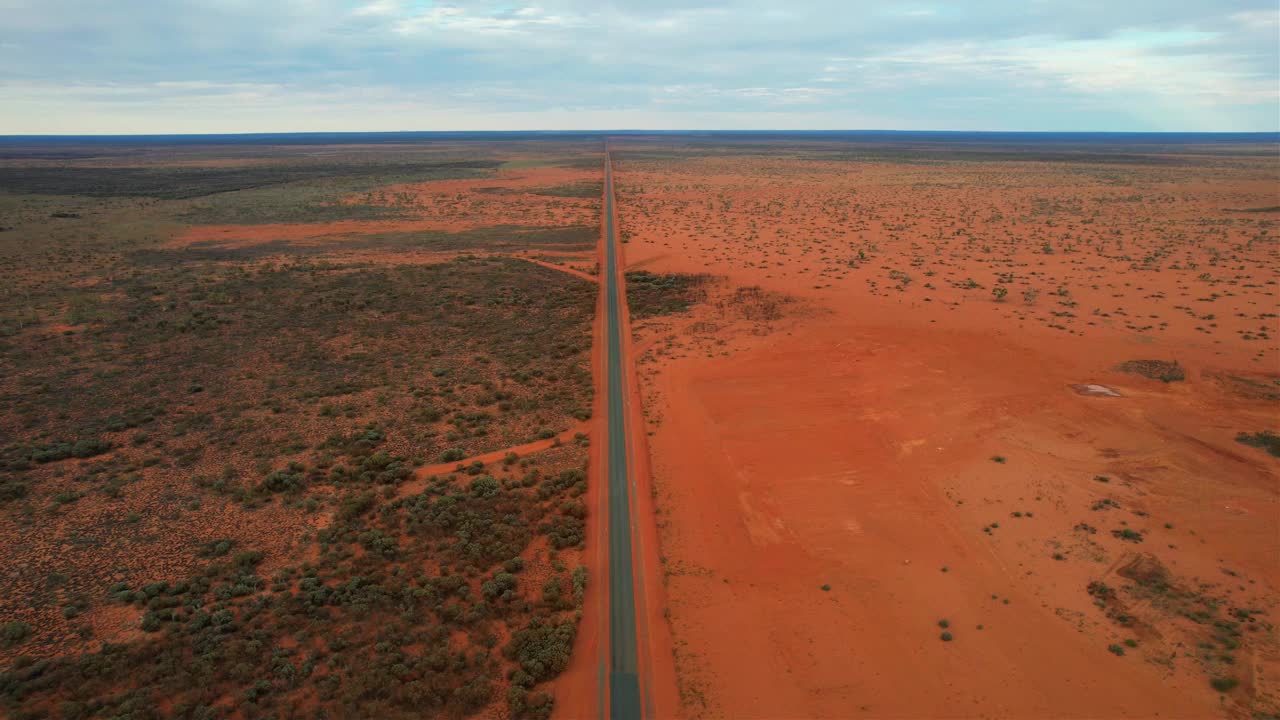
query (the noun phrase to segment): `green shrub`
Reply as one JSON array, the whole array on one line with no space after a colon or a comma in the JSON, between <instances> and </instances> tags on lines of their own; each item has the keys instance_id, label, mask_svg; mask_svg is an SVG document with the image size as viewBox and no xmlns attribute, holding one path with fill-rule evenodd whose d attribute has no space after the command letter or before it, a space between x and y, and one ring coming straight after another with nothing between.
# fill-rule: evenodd
<instances>
[{"instance_id":1,"label":"green shrub","mask_svg":"<svg viewBox=\"0 0 1280 720\"><path fill-rule=\"evenodd\" d=\"M491 476L486 475L474 479L470 484L470 490L473 496L480 498L489 498L498 495L501 491L501 485L496 479Z\"/></svg>"},{"instance_id":2,"label":"green shrub","mask_svg":"<svg viewBox=\"0 0 1280 720\"><path fill-rule=\"evenodd\" d=\"M551 619L534 618L526 627L515 632L505 650L507 657L519 663L521 668L538 682L549 680L557 676L567 667L576 631L573 621L558 621Z\"/></svg>"},{"instance_id":3,"label":"green shrub","mask_svg":"<svg viewBox=\"0 0 1280 720\"><path fill-rule=\"evenodd\" d=\"M1261 431L1252 434L1244 432L1240 432L1235 438L1237 442L1256 448L1262 449L1274 456L1280 457L1280 434L1269 431Z\"/></svg>"},{"instance_id":4,"label":"green shrub","mask_svg":"<svg viewBox=\"0 0 1280 720\"><path fill-rule=\"evenodd\" d=\"M205 558L213 558L225 556L234 546L236 542L232 539L222 539L213 541L203 544L196 554L200 557Z\"/></svg>"},{"instance_id":5,"label":"green shrub","mask_svg":"<svg viewBox=\"0 0 1280 720\"><path fill-rule=\"evenodd\" d=\"M1111 533L1113 536L1125 541L1137 543L1142 542L1144 538L1144 536L1141 532L1128 528L1117 530L1112 530Z\"/></svg>"},{"instance_id":6,"label":"green shrub","mask_svg":"<svg viewBox=\"0 0 1280 720\"><path fill-rule=\"evenodd\" d=\"M1223 693L1228 692L1238 686L1239 682L1236 678L1230 677L1216 677L1211 679L1210 684L1213 689Z\"/></svg>"},{"instance_id":7,"label":"green shrub","mask_svg":"<svg viewBox=\"0 0 1280 720\"><path fill-rule=\"evenodd\" d=\"M281 493L295 493L301 491L304 486L305 480L303 472L304 468L299 463L291 463L288 468L274 471L268 474L264 480L257 486L256 491L262 494Z\"/></svg>"},{"instance_id":8,"label":"green shrub","mask_svg":"<svg viewBox=\"0 0 1280 720\"><path fill-rule=\"evenodd\" d=\"M553 547L559 549L578 546L583 542L585 529L584 521L578 517L566 514L557 517L549 523L543 526L543 530L547 535Z\"/></svg>"},{"instance_id":9,"label":"green shrub","mask_svg":"<svg viewBox=\"0 0 1280 720\"><path fill-rule=\"evenodd\" d=\"M264 554L260 551L245 551L236 554L233 561L236 567L246 569L255 567L261 563L264 558Z\"/></svg>"},{"instance_id":10,"label":"green shrub","mask_svg":"<svg viewBox=\"0 0 1280 720\"><path fill-rule=\"evenodd\" d=\"M95 438L79 439L74 443L60 442L35 448L31 454L31 460L38 463L47 463L67 459L73 457L82 459L92 457L109 451L112 447L110 442Z\"/></svg>"},{"instance_id":11,"label":"green shrub","mask_svg":"<svg viewBox=\"0 0 1280 720\"><path fill-rule=\"evenodd\" d=\"M557 575L553 575L544 582L542 589L542 601L549 606L559 609L563 600L563 591L561 578Z\"/></svg>"},{"instance_id":12,"label":"green shrub","mask_svg":"<svg viewBox=\"0 0 1280 720\"><path fill-rule=\"evenodd\" d=\"M12 477L0 477L0 504L2 504L27 497L28 492L28 486Z\"/></svg>"},{"instance_id":13,"label":"green shrub","mask_svg":"<svg viewBox=\"0 0 1280 720\"><path fill-rule=\"evenodd\" d=\"M1186 377L1185 371L1177 361L1147 360L1131 360L1120 364L1117 369L1123 372L1140 375L1147 378L1167 383L1183 381Z\"/></svg>"},{"instance_id":14,"label":"green shrub","mask_svg":"<svg viewBox=\"0 0 1280 720\"><path fill-rule=\"evenodd\" d=\"M336 518L340 523L345 524L362 515L375 505L375 494L372 490L356 494L349 494L342 499L336 514Z\"/></svg>"},{"instance_id":15,"label":"green shrub","mask_svg":"<svg viewBox=\"0 0 1280 720\"><path fill-rule=\"evenodd\" d=\"M32 633L32 628L28 623L21 621L16 620L6 623L0 627L0 647L9 648L17 645L25 641Z\"/></svg>"}]
</instances>

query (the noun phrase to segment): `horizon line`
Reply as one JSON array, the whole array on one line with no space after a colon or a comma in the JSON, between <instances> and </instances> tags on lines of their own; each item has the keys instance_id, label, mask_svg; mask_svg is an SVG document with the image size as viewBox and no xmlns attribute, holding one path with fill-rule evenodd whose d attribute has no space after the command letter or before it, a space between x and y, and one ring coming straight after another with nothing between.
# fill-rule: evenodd
<instances>
[{"instance_id":1,"label":"horizon line","mask_svg":"<svg viewBox=\"0 0 1280 720\"><path fill-rule=\"evenodd\" d=\"M1136 137L1191 136L1258 139L1267 138L1280 143L1280 130L1249 131L1159 130L939 130L866 128L832 129L668 129L619 128L613 129L402 130L258 131L204 132L100 133L0 133L0 144L36 140L184 138L243 138L348 136L441 135L491 136L514 135L632 135L741 135L764 134L797 135L924 135L1085 136Z\"/></svg>"}]
</instances>

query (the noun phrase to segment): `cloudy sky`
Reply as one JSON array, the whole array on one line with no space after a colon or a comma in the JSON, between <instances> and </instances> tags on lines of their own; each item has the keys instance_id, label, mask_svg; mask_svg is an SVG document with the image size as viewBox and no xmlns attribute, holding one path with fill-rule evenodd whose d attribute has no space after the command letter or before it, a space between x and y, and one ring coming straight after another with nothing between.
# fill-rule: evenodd
<instances>
[{"instance_id":1,"label":"cloudy sky","mask_svg":"<svg viewBox=\"0 0 1280 720\"><path fill-rule=\"evenodd\" d=\"M1276 0L971 0L961 1L762 0L0 0L0 134L522 129L767 129L1158 130L1273 131L1280 129L1280 15Z\"/></svg>"}]
</instances>

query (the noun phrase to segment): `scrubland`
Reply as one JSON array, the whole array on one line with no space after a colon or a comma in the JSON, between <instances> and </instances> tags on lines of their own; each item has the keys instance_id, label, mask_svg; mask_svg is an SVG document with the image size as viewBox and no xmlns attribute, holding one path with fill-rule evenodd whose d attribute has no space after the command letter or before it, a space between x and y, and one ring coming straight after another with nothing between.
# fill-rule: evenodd
<instances>
[{"instance_id":1,"label":"scrubland","mask_svg":"<svg viewBox=\"0 0 1280 720\"><path fill-rule=\"evenodd\" d=\"M645 288L665 283L668 301L652 314L634 312L680 706L690 717L1270 717L1280 711L1280 651L1275 630L1280 548L1280 465L1275 454L1280 392L1277 314L1280 165L1273 146L974 146L634 139L615 145L615 173L627 265Z\"/></svg>"},{"instance_id":2,"label":"scrubland","mask_svg":"<svg viewBox=\"0 0 1280 720\"><path fill-rule=\"evenodd\" d=\"M16 718L549 716L553 708L550 681L567 665L589 576L583 560L588 421L593 407L591 355L602 158L597 142L385 146L106 146L6 147L0 171L0 485L0 538L7 556L0 596L0 714Z\"/></svg>"},{"instance_id":3,"label":"scrubland","mask_svg":"<svg viewBox=\"0 0 1280 720\"><path fill-rule=\"evenodd\" d=\"M634 360L645 422L632 429L638 487L653 487L660 578L647 578L646 614L670 631L677 697L655 702L689 717L1272 717L1280 711L1275 620L1280 550L1277 148L1245 145L964 144L634 137L611 140ZM0 537L8 559L0 587L0 713L14 718L568 716L595 703L605 620L599 613L594 424L601 403L592 380L603 162L599 139L362 145L6 145L0 161Z\"/></svg>"}]
</instances>

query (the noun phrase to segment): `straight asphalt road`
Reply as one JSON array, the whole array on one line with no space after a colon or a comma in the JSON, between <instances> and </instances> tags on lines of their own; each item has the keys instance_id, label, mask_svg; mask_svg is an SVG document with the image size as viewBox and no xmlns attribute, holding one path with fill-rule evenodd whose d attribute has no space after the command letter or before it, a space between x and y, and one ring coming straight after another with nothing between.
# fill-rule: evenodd
<instances>
[{"instance_id":1,"label":"straight asphalt road","mask_svg":"<svg viewBox=\"0 0 1280 720\"><path fill-rule=\"evenodd\" d=\"M635 589L632 554L631 490L629 466L626 400L628 389L625 381L619 285L617 281L616 243L614 216L614 192L610 157L606 148L605 175L605 219L606 231L604 276L606 299L605 303L607 423L607 437L609 613L609 717L615 720L641 720L642 713L638 673Z\"/></svg>"}]
</instances>

